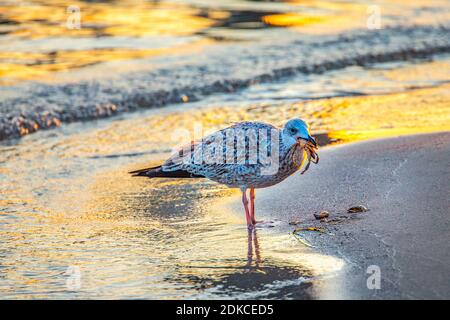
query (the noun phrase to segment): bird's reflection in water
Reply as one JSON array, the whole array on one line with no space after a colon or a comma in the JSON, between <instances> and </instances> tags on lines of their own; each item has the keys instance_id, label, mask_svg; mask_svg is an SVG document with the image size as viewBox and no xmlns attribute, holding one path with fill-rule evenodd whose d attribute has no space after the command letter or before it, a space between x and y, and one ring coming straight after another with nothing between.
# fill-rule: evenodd
<instances>
[{"instance_id":1,"label":"bird's reflection in water","mask_svg":"<svg viewBox=\"0 0 450 320\"><path fill-rule=\"evenodd\" d=\"M218 257L206 265L201 266L191 265L185 265L178 270L178 276L165 280L198 288L197 293L194 297L210 299L219 298L248 299L278 299L282 298L293 299L311 299L313 282L309 281L312 277L312 271L301 265L296 265L271 256L271 249L269 249L266 257L259 241L258 230L252 229L247 232L248 247L246 260L236 256L232 258L222 258ZM265 241L270 241L270 234L265 232L267 230L259 230Z\"/></svg>"},{"instance_id":2,"label":"bird's reflection in water","mask_svg":"<svg viewBox=\"0 0 450 320\"><path fill-rule=\"evenodd\" d=\"M247 267L252 267L253 263L253 252L255 252L255 268L259 268L261 261L260 249L257 235L257 231L256 228L251 228L253 229L248 229L248 246Z\"/></svg>"}]
</instances>

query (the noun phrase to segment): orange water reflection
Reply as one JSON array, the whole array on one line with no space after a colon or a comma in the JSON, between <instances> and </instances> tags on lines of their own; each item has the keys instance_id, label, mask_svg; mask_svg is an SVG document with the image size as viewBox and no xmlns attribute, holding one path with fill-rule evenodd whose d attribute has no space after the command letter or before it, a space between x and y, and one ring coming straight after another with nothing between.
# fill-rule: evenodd
<instances>
[{"instance_id":1,"label":"orange water reflection","mask_svg":"<svg viewBox=\"0 0 450 320\"><path fill-rule=\"evenodd\" d=\"M113 2L95 2L71 1L70 5L79 7L81 11L81 29L67 29L66 22L70 14L66 12L68 1L52 1L36 0L19 4L14 1L0 6L0 13L8 24L0 26L1 30L9 36L6 44L0 46L0 74L3 84L11 84L16 80L37 79L55 72L84 67L101 62L134 59L158 55L177 54L200 47L207 42L198 38L186 38L212 25L214 21L206 16L202 16L200 10L184 5L165 2L151 2L136 0ZM148 38L147 43L141 41L134 45L132 38ZM117 39L117 41L108 41L108 39ZM155 40L160 44L155 47ZM104 42L96 41L104 38ZM96 47L104 43L101 48Z\"/></svg>"},{"instance_id":2,"label":"orange water reflection","mask_svg":"<svg viewBox=\"0 0 450 320\"><path fill-rule=\"evenodd\" d=\"M70 1L70 5L79 7L82 15L81 17L82 29L68 29L65 24L69 15L67 12L68 2L60 0L34 0L23 2L19 5L14 1L8 6L1 7L0 11L5 19L19 24L20 27L11 27L9 33L14 36L25 37L34 39L55 36L73 37L78 36L130 36L169 35L190 35L212 24L211 20L199 15L200 10L181 4L175 4L168 2L156 2L136 0L125 0L114 2L98 2Z\"/></svg>"}]
</instances>

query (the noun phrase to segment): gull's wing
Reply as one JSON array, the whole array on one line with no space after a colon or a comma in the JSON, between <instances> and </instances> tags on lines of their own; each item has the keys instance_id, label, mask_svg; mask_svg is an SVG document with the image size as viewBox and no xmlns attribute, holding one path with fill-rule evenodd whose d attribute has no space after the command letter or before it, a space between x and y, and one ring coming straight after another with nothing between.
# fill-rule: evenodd
<instances>
[{"instance_id":1,"label":"gull's wing","mask_svg":"<svg viewBox=\"0 0 450 320\"><path fill-rule=\"evenodd\" d=\"M278 134L278 129L272 125L260 122L240 122L231 126L215 132L205 137L201 141L196 141L182 147L161 166L163 171L171 171L182 170L194 174L212 178L225 175L236 176L255 175L262 165L255 162L250 165L248 160L257 155L257 148L266 148L266 150L270 150L271 139L260 139L259 132L273 132L274 129ZM255 139L254 143L250 143L251 139Z\"/></svg>"}]
</instances>

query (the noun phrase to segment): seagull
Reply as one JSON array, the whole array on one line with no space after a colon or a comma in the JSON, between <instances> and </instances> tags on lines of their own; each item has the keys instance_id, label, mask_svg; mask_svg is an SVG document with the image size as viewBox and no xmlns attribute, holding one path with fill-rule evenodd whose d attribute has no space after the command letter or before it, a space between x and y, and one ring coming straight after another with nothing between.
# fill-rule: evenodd
<instances>
[{"instance_id":1,"label":"seagull","mask_svg":"<svg viewBox=\"0 0 450 320\"><path fill-rule=\"evenodd\" d=\"M160 166L146 168L129 172L132 176L154 178L206 178L233 188L239 188L242 193L242 199L248 228L252 229L256 225L255 212L255 189L269 187L281 182L301 168L307 162L301 174L307 171L311 162L316 164L320 161L317 153L318 145L315 139L311 136L308 124L300 118L290 119L281 129L263 122L239 122L206 136L198 141L193 141L189 144L182 147L170 157ZM250 201L247 196L248 189Z\"/></svg>"}]
</instances>

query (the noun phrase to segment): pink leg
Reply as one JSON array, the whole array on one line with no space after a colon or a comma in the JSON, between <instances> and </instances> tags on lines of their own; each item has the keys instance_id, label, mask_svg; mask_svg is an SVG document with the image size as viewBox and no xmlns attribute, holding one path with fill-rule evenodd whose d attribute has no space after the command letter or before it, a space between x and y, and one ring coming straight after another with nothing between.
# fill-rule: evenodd
<instances>
[{"instance_id":1,"label":"pink leg","mask_svg":"<svg viewBox=\"0 0 450 320\"><path fill-rule=\"evenodd\" d=\"M251 228L252 226L251 218L250 215L248 207L248 200L246 194L246 190L243 190L242 193L242 201L244 206L246 217L248 227Z\"/></svg>"},{"instance_id":2,"label":"pink leg","mask_svg":"<svg viewBox=\"0 0 450 320\"><path fill-rule=\"evenodd\" d=\"M257 224L256 223L255 214L255 193L254 188L251 188L250 191L250 217L253 225Z\"/></svg>"}]
</instances>

